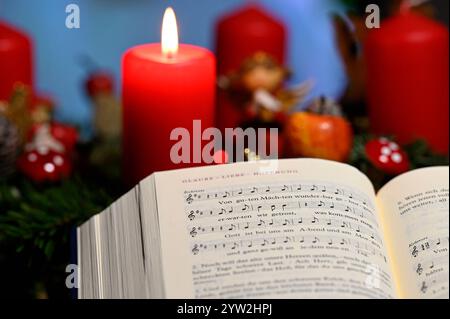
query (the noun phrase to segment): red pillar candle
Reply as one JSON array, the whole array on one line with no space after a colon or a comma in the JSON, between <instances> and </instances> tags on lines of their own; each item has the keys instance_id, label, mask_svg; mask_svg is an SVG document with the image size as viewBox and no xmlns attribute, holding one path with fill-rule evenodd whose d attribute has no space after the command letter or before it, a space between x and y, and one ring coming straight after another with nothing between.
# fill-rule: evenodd
<instances>
[{"instance_id":1,"label":"red pillar candle","mask_svg":"<svg viewBox=\"0 0 450 319\"><path fill-rule=\"evenodd\" d=\"M33 80L32 51L32 45L30 40L27 35L17 30L13 27L5 23L0 21L0 100L9 100L13 87L17 82L27 85L31 87Z\"/></svg>"},{"instance_id":2,"label":"red pillar candle","mask_svg":"<svg viewBox=\"0 0 450 319\"><path fill-rule=\"evenodd\" d=\"M218 64L218 72L219 76L226 76L238 68L244 60L260 50L271 55L280 63L284 63L285 51L286 32L284 26L259 6L251 4L244 7L237 11L222 17L219 21L216 28L216 49ZM228 99L225 92L219 90L218 97L217 122L218 127L222 129L229 127L231 128L239 125L242 117L241 111Z\"/></svg>"},{"instance_id":3,"label":"red pillar candle","mask_svg":"<svg viewBox=\"0 0 450 319\"><path fill-rule=\"evenodd\" d=\"M375 29L369 33L365 47L367 66L367 95L371 127L376 134L392 134L402 143L406 143L418 138L424 138L436 152L448 153L449 137L449 33L446 27L436 22L403 8L399 14L386 20L379 29Z\"/></svg>"},{"instance_id":4,"label":"red pillar candle","mask_svg":"<svg viewBox=\"0 0 450 319\"><path fill-rule=\"evenodd\" d=\"M193 135L193 120L201 120L201 126L205 128L212 127L214 119L215 87L215 57L211 52L203 48L184 44L178 45L175 16L171 10L164 18L163 27L162 44L147 44L134 47L128 50L123 57L123 155L125 180L130 185L134 184L143 178L155 171L177 168L184 166L199 165L199 163L187 164L176 164L171 161L170 151L176 141L170 141L170 134L174 128L185 128ZM172 25L165 17L172 18ZM189 156L193 159L194 153Z\"/></svg>"}]
</instances>

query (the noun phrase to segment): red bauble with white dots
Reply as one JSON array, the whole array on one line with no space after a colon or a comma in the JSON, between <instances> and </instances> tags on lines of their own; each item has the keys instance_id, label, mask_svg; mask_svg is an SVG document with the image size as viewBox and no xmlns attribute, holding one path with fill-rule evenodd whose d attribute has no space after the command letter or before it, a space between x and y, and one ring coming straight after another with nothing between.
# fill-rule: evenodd
<instances>
[{"instance_id":1,"label":"red bauble with white dots","mask_svg":"<svg viewBox=\"0 0 450 319\"><path fill-rule=\"evenodd\" d=\"M41 183L44 182L55 182L60 180L69 176L72 170L71 160L67 156L66 154L44 147L38 148L25 152L17 159L17 167L22 173L35 182Z\"/></svg>"},{"instance_id":2,"label":"red bauble with white dots","mask_svg":"<svg viewBox=\"0 0 450 319\"><path fill-rule=\"evenodd\" d=\"M405 172L409 169L410 165L407 153L401 149L399 145L393 141L383 137L368 141L365 146L365 152L369 161L377 168L382 171L386 173L396 175Z\"/></svg>"}]
</instances>

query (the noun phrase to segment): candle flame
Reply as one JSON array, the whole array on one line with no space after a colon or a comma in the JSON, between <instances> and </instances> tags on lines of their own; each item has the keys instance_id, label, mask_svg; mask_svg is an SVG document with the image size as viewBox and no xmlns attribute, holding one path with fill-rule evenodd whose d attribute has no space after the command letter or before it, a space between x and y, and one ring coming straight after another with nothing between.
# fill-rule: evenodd
<instances>
[{"instance_id":1,"label":"candle flame","mask_svg":"<svg viewBox=\"0 0 450 319\"><path fill-rule=\"evenodd\" d=\"M178 33L176 17L174 11L170 6L165 11L162 24L161 48L163 55L170 57L177 54L178 50Z\"/></svg>"}]
</instances>

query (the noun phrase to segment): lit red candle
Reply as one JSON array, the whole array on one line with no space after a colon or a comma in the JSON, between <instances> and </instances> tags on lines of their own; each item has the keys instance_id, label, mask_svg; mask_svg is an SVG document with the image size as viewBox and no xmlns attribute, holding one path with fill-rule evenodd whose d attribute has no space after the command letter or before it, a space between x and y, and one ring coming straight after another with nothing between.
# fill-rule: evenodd
<instances>
[{"instance_id":1,"label":"lit red candle","mask_svg":"<svg viewBox=\"0 0 450 319\"><path fill-rule=\"evenodd\" d=\"M7 100L10 98L13 88L16 83L21 83L31 87L33 82L33 72L32 49L31 41L27 35L7 24L0 21L0 100Z\"/></svg>"},{"instance_id":2,"label":"lit red candle","mask_svg":"<svg viewBox=\"0 0 450 319\"><path fill-rule=\"evenodd\" d=\"M385 21L379 29L375 29L369 33L365 47L367 63L367 94L371 127L374 132L380 134L392 134L402 143L406 143L418 138L424 138L434 150L443 153L448 153L449 139L449 35L446 27L436 22L412 12L404 6L399 14Z\"/></svg>"},{"instance_id":3,"label":"lit red candle","mask_svg":"<svg viewBox=\"0 0 450 319\"><path fill-rule=\"evenodd\" d=\"M258 5L251 4L223 17L217 24L216 50L218 63L218 72L219 76L227 76L231 72L236 70L245 59L260 51L270 54L273 57L280 63L284 63L285 55L285 50L286 32L283 24L274 18ZM218 97L217 122L218 127L222 129L239 126L242 119L242 113L227 97L225 92L219 90Z\"/></svg>"},{"instance_id":4,"label":"lit red candle","mask_svg":"<svg viewBox=\"0 0 450 319\"><path fill-rule=\"evenodd\" d=\"M214 119L215 87L216 76L214 55L206 49L192 45L182 44L178 45L177 27L173 11L169 8L166 12L163 21L162 44L147 44L134 47L128 50L123 57L123 148L124 176L129 185L133 184L155 171L184 167L199 164L176 164L171 161L170 151L175 142L170 140L171 131L176 128L186 128L192 136L193 120L201 120L201 126L205 128L212 127Z\"/></svg>"}]
</instances>

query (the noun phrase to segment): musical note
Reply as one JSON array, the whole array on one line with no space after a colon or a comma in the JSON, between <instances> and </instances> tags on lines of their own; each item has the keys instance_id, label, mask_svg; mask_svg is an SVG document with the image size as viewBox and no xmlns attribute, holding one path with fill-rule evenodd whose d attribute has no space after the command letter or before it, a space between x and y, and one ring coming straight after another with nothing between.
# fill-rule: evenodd
<instances>
[{"instance_id":1,"label":"musical note","mask_svg":"<svg viewBox=\"0 0 450 319\"><path fill-rule=\"evenodd\" d=\"M421 285L420 291L425 294L427 292L428 288L428 287L425 281L423 281Z\"/></svg>"},{"instance_id":2,"label":"musical note","mask_svg":"<svg viewBox=\"0 0 450 319\"><path fill-rule=\"evenodd\" d=\"M228 241L211 242L193 245L192 252L194 255L202 252L224 250L236 250L239 248L250 248L254 246L265 247L280 245L290 245L295 243L306 244L318 244L321 240L316 236L300 236L290 236L272 237L258 238L250 240ZM350 248L354 249L359 253L365 256L371 255L378 256L386 261L386 256L383 255L381 251L374 249L370 249L364 244L357 240L344 239L337 236L330 237L326 240L326 244L333 245L336 240L341 246L345 245Z\"/></svg>"},{"instance_id":3,"label":"musical note","mask_svg":"<svg viewBox=\"0 0 450 319\"><path fill-rule=\"evenodd\" d=\"M411 255L416 258L419 254L430 250L432 251L437 248L441 247L442 243L442 238L437 238L433 239L429 239L426 241L422 243L413 245L411 251ZM448 245L448 236L447 238L447 247Z\"/></svg>"},{"instance_id":4,"label":"musical note","mask_svg":"<svg viewBox=\"0 0 450 319\"><path fill-rule=\"evenodd\" d=\"M423 271L423 268L421 264L420 263L417 265L416 272L418 275L421 275Z\"/></svg>"},{"instance_id":5,"label":"musical note","mask_svg":"<svg viewBox=\"0 0 450 319\"><path fill-rule=\"evenodd\" d=\"M414 245L413 249L411 253L413 257L417 257L418 253L417 246Z\"/></svg>"},{"instance_id":6,"label":"musical note","mask_svg":"<svg viewBox=\"0 0 450 319\"><path fill-rule=\"evenodd\" d=\"M282 225L284 226L289 225L292 223L287 219L286 218Z\"/></svg>"},{"instance_id":7,"label":"musical note","mask_svg":"<svg viewBox=\"0 0 450 319\"><path fill-rule=\"evenodd\" d=\"M273 194L296 190L298 192L310 192L329 193L338 196L343 196L347 194L347 198L360 201L362 206L367 206L368 201L365 194L360 193L356 195L353 189L345 190L345 187L337 187L326 182L321 183L313 182L315 183L295 184L291 184L287 183L266 185L260 188L253 186L243 187L245 186L238 186L232 189L228 189L225 191L217 190L205 194L189 193L186 198L186 202L190 204L194 201L200 201L221 198L239 197L251 194L262 193L273 193ZM373 205L370 203L371 208Z\"/></svg>"},{"instance_id":8,"label":"musical note","mask_svg":"<svg viewBox=\"0 0 450 319\"><path fill-rule=\"evenodd\" d=\"M193 237L197 236L198 233L197 232L196 227L193 227L190 232L190 235Z\"/></svg>"},{"instance_id":9,"label":"musical note","mask_svg":"<svg viewBox=\"0 0 450 319\"><path fill-rule=\"evenodd\" d=\"M282 218L260 219L257 221L244 222L228 224L223 224L219 226L214 225L200 227L196 227L197 235L212 233L227 232L232 231L271 227L293 227L304 224L329 226L338 225L338 227L343 228L352 229L351 223L332 218L324 219L320 219L315 216L305 218L303 217L287 219L289 218ZM364 225L359 225L357 230L355 231L366 235L377 242L381 242L381 239L368 227ZM192 210L189 215L191 220L193 220L195 216ZM193 228L189 228L189 230Z\"/></svg>"},{"instance_id":10,"label":"musical note","mask_svg":"<svg viewBox=\"0 0 450 319\"><path fill-rule=\"evenodd\" d=\"M225 207L220 207L208 210L206 212L200 209L196 209L196 217L205 217L228 214L243 212L251 212L255 211L259 212L266 211L274 212L278 210L287 211L295 211L299 209L306 208L319 208L327 206L332 206L336 210L346 212L354 212L349 206L342 203L336 203L324 201L316 201L313 200L309 201L291 201L282 203L272 204L274 203L260 204L254 206L247 204L230 205ZM376 223L375 216L369 216L367 219L371 220L372 222ZM188 212L192 212L190 208Z\"/></svg>"}]
</instances>

